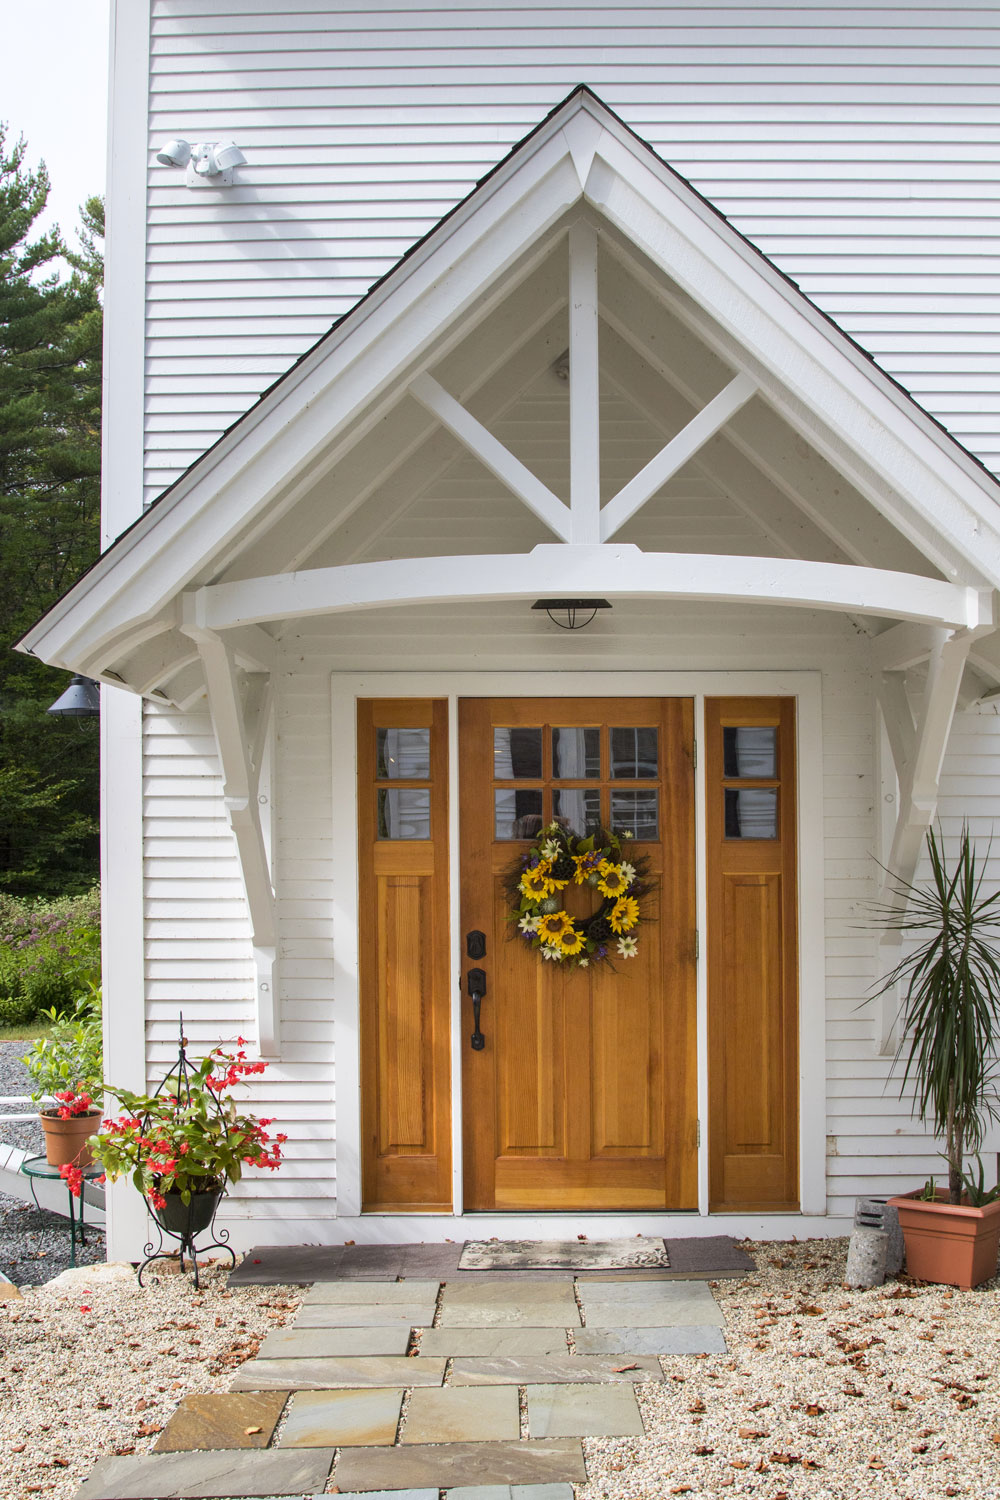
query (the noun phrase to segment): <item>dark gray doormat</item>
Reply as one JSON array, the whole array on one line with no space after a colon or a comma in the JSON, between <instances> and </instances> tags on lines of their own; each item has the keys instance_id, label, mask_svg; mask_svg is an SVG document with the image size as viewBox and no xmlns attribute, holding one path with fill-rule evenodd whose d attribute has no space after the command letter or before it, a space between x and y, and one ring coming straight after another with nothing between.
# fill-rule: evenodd
<instances>
[{"instance_id":1,"label":"dark gray doormat","mask_svg":"<svg viewBox=\"0 0 1000 1500\"><path fill-rule=\"evenodd\" d=\"M495 1276L497 1271L463 1271L458 1268L463 1244L419 1244L403 1245L323 1246L257 1246L250 1250L228 1280L231 1285L309 1284L347 1280L367 1281L405 1279L482 1280ZM706 1280L738 1278L755 1269L754 1263L729 1235L665 1240L669 1267L610 1270L540 1269L503 1271L504 1277L554 1280L579 1279Z\"/></svg>"},{"instance_id":2,"label":"dark gray doormat","mask_svg":"<svg viewBox=\"0 0 1000 1500\"><path fill-rule=\"evenodd\" d=\"M557 1270L670 1269L670 1261L663 1239L634 1237L608 1240L577 1239L545 1241L496 1239L465 1242L459 1261L460 1271L552 1269Z\"/></svg>"}]
</instances>

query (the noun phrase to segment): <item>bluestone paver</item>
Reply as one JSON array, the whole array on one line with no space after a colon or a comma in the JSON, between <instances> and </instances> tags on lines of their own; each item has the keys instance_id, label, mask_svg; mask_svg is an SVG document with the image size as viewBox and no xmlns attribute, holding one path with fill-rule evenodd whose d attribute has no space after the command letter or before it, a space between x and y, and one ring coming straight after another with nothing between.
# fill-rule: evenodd
<instances>
[{"instance_id":1,"label":"bluestone paver","mask_svg":"<svg viewBox=\"0 0 1000 1500\"><path fill-rule=\"evenodd\" d=\"M562 1483L553 1484L505 1485L488 1485L457 1487L447 1490L447 1500L573 1500L573 1489L571 1485Z\"/></svg>"},{"instance_id":2,"label":"bluestone paver","mask_svg":"<svg viewBox=\"0 0 1000 1500\"><path fill-rule=\"evenodd\" d=\"M442 1295L440 1326L447 1328L481 1328L524 1325L536 1328L579 1327L580 1319L572 1282L545 1282L523 1281L515 1285L492 1281L467 1286L447 1284Z\"/></svg>"},{"instance_id":3,"label":"bluestone paver","mask_svg":"<svg viewBox=\"0 0 1000 1500\"><path fill-rule=\"evenodd\" d=\"M230 1389L235 1391L294 1390L389 1386L442 1385L446 1362L444 1358L429 1358L347 1356L313 1359L253 1359L239 1368L230 1384Z\"/></svg>"},{"instance_id":4,"label":"bluestone paver","mask_svg":"<svg viewBox=\"0 0 1000 1500\"><path fill-rule=\"evenodd\" d=\"M644 1380L662 1381L663 1374L657 1358L649 1356L620 1358L566 1353L558 1356L492 1357L461 1356L454 1359L450 1378L452 1385L519 1385L557 1383L633 1383Z\"/></svg>"},{"instance_id":5,"label":"bluestone paver","mask_svg":"<svg viewBox=\"0 0 1000 1500\"><path fill-rule=\"evenodd\" d=\"M112 1457L99 1462L75 1495L73 1500L229 1500L250 1495L297 1496L324 1491L334 1457L334 1449L322 1449L252 1452L225 1450Z\"/></svg>"},{"instance_id":6,"label":"bluestone paver","mask_svg":"<svg viewBox=\"0 0 1000 1500\"><path fill-rule=\"evenodd\" d=\"M572 1281L532 1280L508 1281L501 1278L467 1283L449 1281L445 1287L442 1306L446 1307L495 1305L505 1307L514 1302L525 1308L538 1303L572 1307L576 1306Z\"/></svg>"},{"instance_id":7,"label":"bluestone paver","mask_svg":"<svg viewBox=\"0 0 1000 1500\"><path fill-rule=\"evenodd\" d=\"M401 1441L405 1445L518 1439L520 1431L518 1392L513 1386L482 1388L471 1387L412 1390Z\"/></svg>"},{"instance_id":8,"label":"bluestone paver","mask_svg":"<svg viewBox=\"0 0 1000 1500\"><path fill-rule=\"evenodd\" d=\"M415 1279L401 1281L363 1282L353 1281L317 1283L304 1294L302 1301L303 1306L316 1304L369 1305L432 1303L436 1300L440 1285L438 1281Z\"/></svg>"},{"instance_id":9,"label":"bluestone paver","mask_svg":"<svg viewBox=\"0 0 1000 1500\"><path fill-rule=\"evenodd\" d=\"M724 1353L727 1347L721 1327L702 1324L692 1324L685 1326L613 1328L587 1327L574 1332L575 1347L579 1355L672 1355Z\"/></svg>"},{"instance_id":10,"label":"bluestone paver","mask_svg":"<svg viewBox=\"0 0 1000 1500\"><path fill-rule=\"evenodd\" d=\"M344 1449L338 1457L335 1480L340 1491L366 1491L428 1486L448 1488L489 1483L529 1484L558 1482L585 1483L586 1473L580 1440L561 1439L549 1441L474 1442Z\"/></svg>"},{"instance_id":11,"label":"bluestone paver","mask_svg":"<svg viewBox=\"0 0 1000 1500\"><path fill-rule=\"evenodd\" d=\"M395 1441L403 1395L403 1389L372 1388L356 1390L298 1392L292 1398L279 1441L279 1447L309 1447L387 1445Z\"/></svg>"},{"instance_id":12,"label":"bluestone paver","mask_svg":"<svg viewBox=\"0 0 1000 1500\"><path fill-rule=\"evenodd\" d=\"M277 1329L265 1338L258 1352L260 1358L311 1358L335 1356L401 1356L406 1353L410 1338L410 1329L401 1323L390 1327L348 1328L315 1328L295 1326Z\"/></svg>"},{"instance_id":13,"label":"bluestone paver","mask_svg":"<svg viewBox=\"0 0 1000 1500\"><path fill-rule=\"evenodd\" d=\"M569 1352L565 1328L540 1328L513 1326L483 1328L431 1328L422 1331L420 1342L420 1355L514 1356L560 1354Z\"/></svg>"},{"instance_id":14,"label":"bluestone paver","mask_svg":"<svg viewBox=\"0 0 1000 1500\"><path fill-rule=\"evenodd\" d=\"M432 1324L435 1314L435 1305L433 1301L414 1302L400 1304L366 1304L315 1303L301 1307L295 1321L294 1327L360 1327L401 1325L407 1328Z\"/></svg>"},{"instance_id":15,"label":"bluestone paver","mask_svg":"<svg viewBox=\"0 0 1000 1500\"><path fill-rule=\"evenodd\" d=\"M580 1297L584 1304L591 1303L616 1302L620 1304L647 1304L671 1307L693 1301L707 1306L715 1304L710 1287L703 1281L662 1280L658 1281L628 1281L624 1282L588 1281L579 1283Z\"/></svg>"},{"instance_id":16,"label":"bluestone paver","mask_svg":"<svg viewBox=\"0 0 1000 1500\"><path fill-rule=\"evenodd\" d=\"M703 1325L723 1326L723 1315L708 1286L704 1282L635 1283L617 1288L606 1283L590 1283L580 1286L580 1295L587 1327L616 1329Z\"/></svg>"},{"instance_id":17,"label":"bluestone paver","mask_svg":"<svg viewBox=\"0 0 1000 1500\"><path fill-rule=\"evenodd\" d=\"M632 1385L616 1384L582 1385L547 1384L528 1386L526 1390L529 1431L531 1438L625 1436L642 1436L644 1431Z\"/></svg>"},{"instance_id":18,"label":"bluestone paver","mask_svg":"<svg viewBox=\"0 0 1000 1500\"><path fill-rule=\"evenodd\" d=\"M189 1395L183 1399L154 1444L153 1453L211 1449L265 1449L270 1441L287 1399L285 1392L262 1393L206 1393Z\"/></svg>"}]
</instances>

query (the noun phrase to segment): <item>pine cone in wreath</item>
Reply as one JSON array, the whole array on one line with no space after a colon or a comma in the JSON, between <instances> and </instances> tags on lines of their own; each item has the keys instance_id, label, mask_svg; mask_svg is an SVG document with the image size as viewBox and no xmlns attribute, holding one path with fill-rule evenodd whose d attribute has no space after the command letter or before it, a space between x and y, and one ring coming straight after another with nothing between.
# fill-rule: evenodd
<instances>
[{"instance_id":1,"label":"pine cone in wreath","mask_svg":"<svg viewBox=\"0 0 1000 1500\"><path fill-rule=\"evenodd\" d=\"M604 942L612 938L613 934L610 922L606 916L596 915L587 925L587 934L590 939L596 942Z\"/></svg>"},{"instance_id":2,"label":"pine cone in wreath","mask_svg":"<svg viewBox=\"0 0 1000 1500\"><path fill-rule=\"evenodd\" d=\"M568 853L564 853L557 858L553 864L551 873L555 879L568 881L573 878L576 867L573 859Z\"/></svg>"}]
</instances>

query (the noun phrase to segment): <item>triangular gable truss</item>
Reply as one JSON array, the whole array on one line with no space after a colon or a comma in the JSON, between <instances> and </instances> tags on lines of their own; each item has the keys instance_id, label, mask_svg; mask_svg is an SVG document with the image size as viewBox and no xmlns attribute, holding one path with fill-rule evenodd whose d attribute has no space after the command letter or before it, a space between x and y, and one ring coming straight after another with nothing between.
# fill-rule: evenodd
<instances>
[{"instance_id":1,"label":"triangular gable truss","mask_svg":"<svg viewBox=\"0 0 1000 1500\"><path fill-rule=\"evenodd\" d=\"M995 481L697 194L587 91L577 91L156 504L21 643L50 661L181 702L207 684L260 948L272 948L269 884L259 827L253 827L253 751L238 674L267 674L275 648L269 625L303 614L467 597L522 598L562 592L789 603L893 620L908 634L900 660L881 636L885 680L921 661L929 664L921 722L905 727L893 687L883 693L904 793L897 856L904 865L936 796L936 778L968 651L994 628L993 590L1000 582L1000 492ZM848 481L859 501L908 544L916 570L871 566L827 509L785 485L809 527L847 561L804 561L789 541L782 556L765 559L641 551L614 539L659 489L718 434L749 452L760 474L764 460L740 431L738 413L754 399ZM526 553L300 567L316 550L305 501L325 477L354 465L394 412L416 450L428 442L427 420L475 456L557 538ZM476 370L466 331L518 300L530 329L544 329L559 304L541 274L555 254L568 254L570 482L567 504L491 431L488 369ZM639 404L641 361L655 361L628 297L601 294L602 256L709 351L724 380L672 385L687 414L650 460L602 505L599 487L601 323L625 351L613 378ZM243 575L241 563L287 526L283 568ZM349 490L354 505L325 526L327 537L364 510L366 488L361 475Z\"/></svg>"}]
</instances>

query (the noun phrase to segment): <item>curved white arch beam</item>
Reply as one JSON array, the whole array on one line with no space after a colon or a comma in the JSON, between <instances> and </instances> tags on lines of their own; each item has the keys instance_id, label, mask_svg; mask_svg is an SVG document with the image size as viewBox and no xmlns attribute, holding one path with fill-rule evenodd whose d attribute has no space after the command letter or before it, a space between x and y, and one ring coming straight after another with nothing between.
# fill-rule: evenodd
<instances>
[{"instance_id":1,"label":"curved white arch beam","mask_svg":"<svg viewBox=\"0 0 1000 1500\"><path fill-rule=\"evenodd\" d=\"M856 566L778 558L642 552L632 545L584 545L542 544L528 554L455 556L392 560L315 569L206 586L183 596L184 621L217 630L282 619L430 603L534 598L548 596L606 596L613 599L665 599L750 603L822 609L937 624L955 630L993 628L993 592L909 574Z\"/></svg>"}]
</instances>

